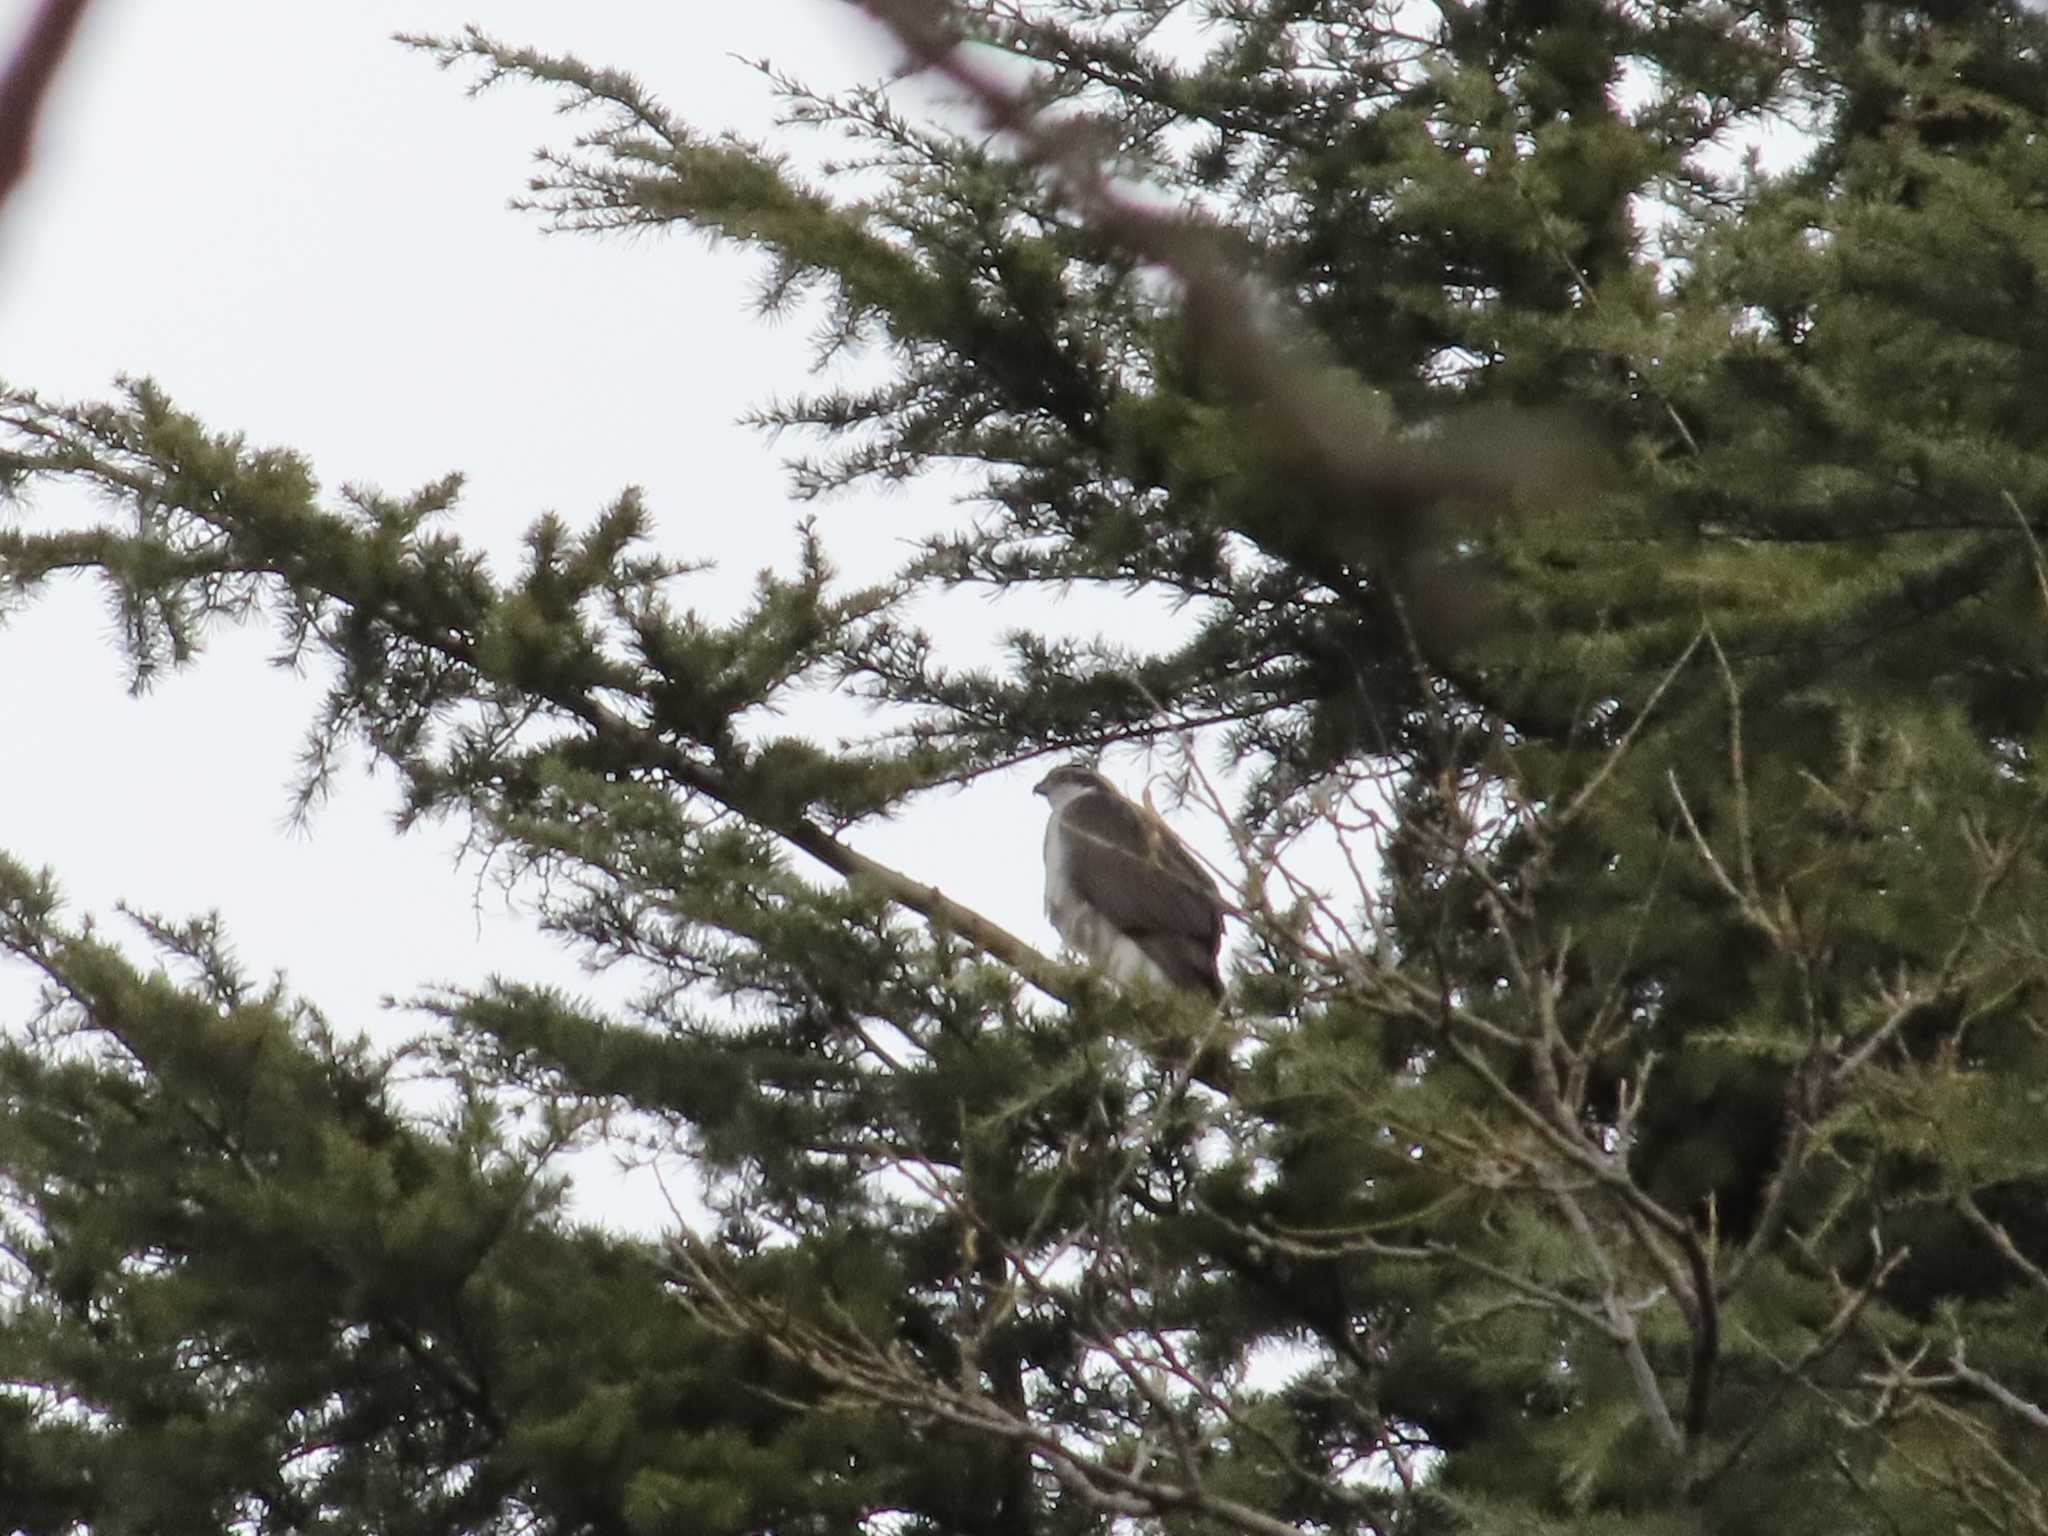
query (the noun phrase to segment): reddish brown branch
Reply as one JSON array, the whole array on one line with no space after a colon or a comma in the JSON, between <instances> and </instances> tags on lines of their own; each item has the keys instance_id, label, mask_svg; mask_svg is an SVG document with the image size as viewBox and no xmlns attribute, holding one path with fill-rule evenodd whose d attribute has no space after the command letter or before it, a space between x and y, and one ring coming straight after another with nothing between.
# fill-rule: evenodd
<instances>
[{"instance_id":1,"label":"reddish brown branch","mask_svg":"<svg viewBox=\"0 0 2048 1536\"><path fill-rule=\"evenodd\" d=\"M4 202L26 174L35 127L51 83L73 37L88 0L46 0L32 18L27 31L0 79L0 204Z\"/></svg>"}]
</instances>

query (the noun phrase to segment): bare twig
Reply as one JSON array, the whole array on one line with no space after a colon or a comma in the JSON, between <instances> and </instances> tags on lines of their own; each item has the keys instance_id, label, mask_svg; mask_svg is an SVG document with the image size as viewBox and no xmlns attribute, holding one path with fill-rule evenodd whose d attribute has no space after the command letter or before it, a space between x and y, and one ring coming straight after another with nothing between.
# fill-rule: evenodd
<instances>
[{"instance_id":1,"label":"bare twig","mask_svg":"<svg viewBox=\"0 0 2048 1536\"><path fill-rule=\"evenodd\" d=\"M2037 1289L2048 1292L2048 1272L2021 1253L2004 1226L1987 1216L1968 1191L1958 1191L1952 1199L1953 1207L1970 1226L1991 1242L2005 1260Z\"/></svg>"},{"instance_id":2,"label":"bare twig","mask_svg":"<svg viewBox=\"0 0 2048 1536\"><path fill-rule=\"evenodd\" d=\"M1610 1323L1610 1334L1620 1346L1645 1414L1658 1437L1673 1455L1682 1455L1688 1442L1672 1417L1661 1388L1643 1350L1634 1314L1621 1301L1618 1273L1576 1197L1561 1187L1552 1189L1551 1198L1566 1219L1594 1271L1600 1289L1602 1305Z\"/></svg>"},{"instance_id":3,"label":"bare twig","mask_svg":"<svg viewBox=\"0 0 2048 1536\"><path fill-rule=\"evenodd\" d=\"M1749 1415L1746 1424L1722 1457L1692 1481L1694 1492L1705 1488L1734 1468L1769 1423L1777 1403L1793 1385L1804 1382L1813 1368L1842 1342L1866 1306L1910 1253L1911 1249L1902 1246L1884 1255L1876 1271L1864 1284L1848 1292L1836 1312L1792 1362L1781 1367L1781 1377Z\"/></svg>"},{"instance_id":4,"label":"bare twig","mask_svg":"<svg viewBox=\"0 0 2048 1536\"><path fill-rule=\"evenodd\" d=\"M1177 1512L1199 1516L1246 1536L1300 1536L1295 1526L1193 1482L1151 1477L1148 1464L1125 1469L1082 1454L1051 1429L1009 1409L980 1390L935 1380L906 1359L899 1347L878 1345L842 1310L825 1303L832 1326L806 1321L769 1299L750 1295L730 1278L720 1257L687 1230L677 1234L671 1248L704 1319L764 1341L772 1350L856 1402L886 1408L917 1419L936 1420L1019 1445L1076 1497L1111 1514L1154 1517Z\"/></svg>"},{"instance_id":5,"label":"bare twig","mask_svg":"<svg viewBox=\"0 0 2048 1536\"><path fill-rule=\"evenodd\" d=\"M2044 601L2044 607L2048 607L2048 554L2044 554L2041 543L2017 500L2010 491L2001 492L2002 498L2014 517L2028 545L2032 558L2036 579Z\"/></svg>"},{"instance_id":6,"label":"bare twig","mask_svg":"<svg viewBox=\"0 0 2048 1536\"><path fill-rule=\"evenodd\" d=\"M1708 629L1707 634L1723 684L1728 706L1730 779L1738 846L1738 856L1744 887L1753 901L1760 903L1760 888L1756 867L1743 747L1741 691L1731 665L1716 636Z\"/></svg>"},{"instance_id":7,"label":"bare twig","mask_svg":"<svg viewBox=\"0 0 2048 1536\"><path fill-rule=\"evenodd\" d=\"M1580 813L1604 785L1626 755L1666 692L1689 663L1703 640L1712 640L1711 631L1703 628L1694 637L1657 683L1648 697L1637 711L1621 737L1609 751L1597 770L1558 815L1558 825L1567 824ZM1720 655L1719 642L1713 642L1716 655Z\"/></svg>"},{"instance_id":8,"label":"bare twig","mask_svg":"<svg viewBox=\"0 0 2048 1536\"><path fill-rule=\"evenodd\" d=\"M1667 782L1693 845L1715 882L1735 903L1744 916L1761 931L1782 947L1789 947L1787 937L1776 920L1763 909L1760 900L1732 877L1704 835L1679 784L1675 770L1667 770Z\"/></svg>"},{"instance_id":9,"label":"bare twig","mask_svg":"<svg viewBox=\"0 0 2048 1536\"><path fill-rule=\"evenodd\" d=\"M2048 1410L2030 1400L2022 1397L1986 1373L1967 1364L1964 1341L1959 1337L1951 1343L1950 1364L1954 1380L1969 1387L1996 1402L2038 1430L2048 1434Z\"/></svg>"}]
</instances>

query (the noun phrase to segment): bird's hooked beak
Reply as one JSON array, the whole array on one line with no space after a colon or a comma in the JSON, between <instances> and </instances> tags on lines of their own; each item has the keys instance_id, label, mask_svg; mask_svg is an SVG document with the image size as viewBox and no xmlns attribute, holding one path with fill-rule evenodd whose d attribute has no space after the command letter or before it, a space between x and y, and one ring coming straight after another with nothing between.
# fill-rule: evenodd
<instances>
[{"instance_id":1,"label":"bird's hooked beak","mask_svg":"<svg viewBox=\"0 0 2048 1536\"><path fill-rule=\"evenodd\" d=\"M1049 797L1048 792L1048 785L1050 781L1050 774L1034 785L1032 792L1036 795Z\"/></svg>"}]
</instances>

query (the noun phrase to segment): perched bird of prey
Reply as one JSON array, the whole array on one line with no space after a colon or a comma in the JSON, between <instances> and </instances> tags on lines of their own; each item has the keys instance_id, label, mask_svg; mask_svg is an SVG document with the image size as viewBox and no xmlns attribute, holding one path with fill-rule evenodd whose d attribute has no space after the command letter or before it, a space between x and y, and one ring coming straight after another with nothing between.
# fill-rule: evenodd
<instances>
[{"instance_id":1,"label":"perched bird of prey","mask_svg":"<svg viewBox=\"0 0 2048 1536\"><path fill-rule=\"evenodd\" d=\"M1221 998L1223 990L1216 963L1227 906L1207 872L1158 816L1124 798L1100 773L1071 764L1054 769L1034 787L1052 805L1044 845L1047 915L1064 941L1122 983L1144 982Z\"/></svg>"}]
</instances>

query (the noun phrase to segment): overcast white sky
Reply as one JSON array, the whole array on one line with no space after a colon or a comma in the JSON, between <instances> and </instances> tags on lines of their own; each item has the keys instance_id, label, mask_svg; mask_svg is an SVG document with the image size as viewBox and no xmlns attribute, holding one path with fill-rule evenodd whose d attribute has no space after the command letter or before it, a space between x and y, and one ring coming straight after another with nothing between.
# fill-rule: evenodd
<instances>
[{"instance_id":1,"label":"overcast white sky","mask_svg":"<svg viewBox=\"0 0 2048 1536\"><path fill-rule=\"evenodd\" d=\"M759 566L787 564L797 518L773 446L734 422L745 407L803 387L811 336L802 317L770 326L750 313L755 260L684 237L628 240L552 235L505 205L524 183L532 150L575 131L544 92L513 86L468 100L463 78L388 40L393 31L452 31L473 19L498 35L631 69L699 127L771 134L772 98L736 55L767 55L818 84L873 74L887 61L881 42L841 0L757 0L746 6L484 0L298 5L269 0L96 0L42 129L31 182L0 217L0 377L62 397L100 397L120 374L149 374L210 425L306 453L327 486L363 482L398 492L457 468L469 477L461 532L508 556L527 522L549 508L581 521L630 484L645 486L666 549L722 566L695 600L714 611L738 603ZM391 783L357 776L302 835L286 828L287 788L318 687L268 668L269 634L222 631L199 666L131 699L97 591L60 589L0 628L0 849L59 871L74 913L110 914L117 899L176 917L218 908L256 974L278 970L341 1024L375 1023L381 997L497 973L588 986L572 961L453 856L453 831L393 836ZM1022 775L950 796L859 842L1044 945L1054 941L1039 911L1040 806ZM905 537L952 513L938 489L843 499L821 509L830 548L855 575L893 566ZM29 994L24 973L0 967L0 1019L18 1018ZM960 644L982 646L1008 617L962 610ZM26 15L26 0L0 0L8 43Z\"/></svg>"}]
</instances>

